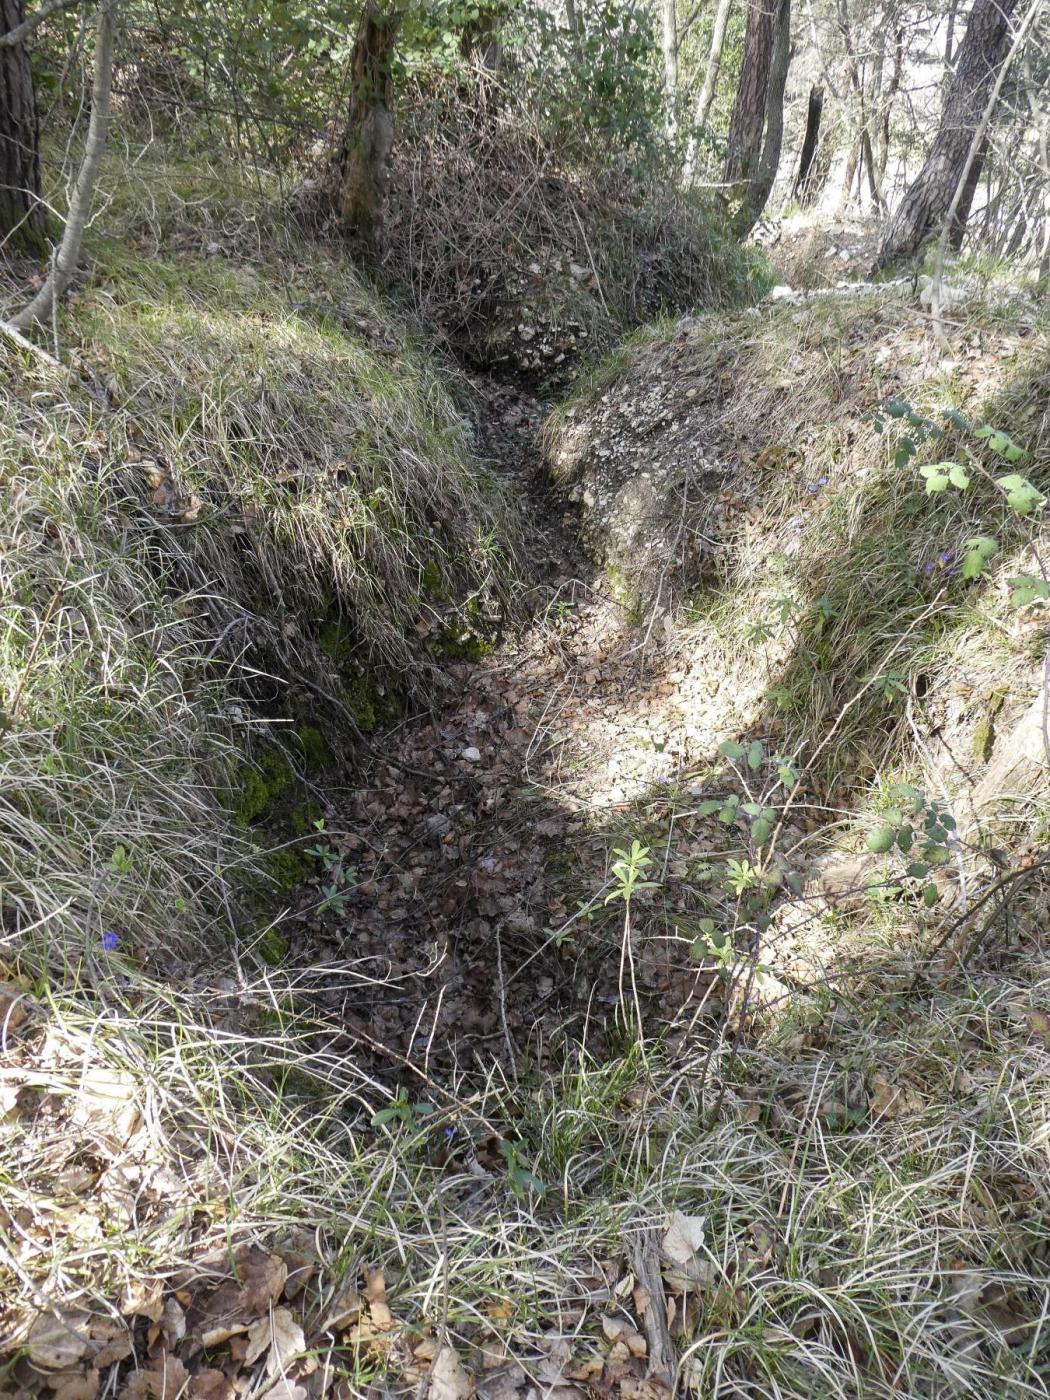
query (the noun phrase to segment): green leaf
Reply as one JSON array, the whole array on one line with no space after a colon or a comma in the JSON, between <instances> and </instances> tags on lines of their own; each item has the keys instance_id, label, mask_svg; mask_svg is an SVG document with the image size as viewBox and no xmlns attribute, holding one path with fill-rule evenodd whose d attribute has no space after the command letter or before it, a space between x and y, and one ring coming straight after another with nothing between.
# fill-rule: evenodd
<instances>
[{"instance_id":1,"label":"green leaf","mask_svg":"<svg viewBox=\"0 0 1050 1400\"><path fill-rule=\"evenodd\" d=\"M929 867L925 864L921 862L911 862L907 868L907 874L913 878L924 879L929 875Z\"/></svg>"},{"instance_id":2,"label":"green leaf","mask_svg":"<svg viewBox=\"0 0 1050 1400\"><path fill-rule=\"evenodd\" d=\"M1027 516L1043 505L1046 499L1027 479L1016 473L1011 473L997 479L997 484L1006 493L1008 504L1020 515Z\"/></svg>"},{"instance_id":3,"label":"green leaf","mask_svg":"<svg viewBox=\"0 0 1050 1400\"><path fill-rule=\"evenodd\" d=\"M743 745L734 741L727 740L722 742L719 746L719 752L732 761L743 757L745 750Z\"/></svg>"},{"instance_id":4,"label":"green leaf","mask_svg":"<svg viewBox=\"0 0 1050 1400\"><path fill-rule=\"evenodd\" d=\"M992 537L986 536L970 539L967 543L967 550L963 558L962 577L966 579L974 579L982 574L989 560L997 554L999 549L998 542Z\"/></svg>"},{"instance_id":5,"label":"green leaf","mask_svg":"<svg viewBox=\"0 0 1050 1400\"><path fill-rule=\"evenodd\" d=\"M940 893L936 884L931 882L924 886L922 893L922 900L925 907L931 908L940 900Z\"/></svg>"},{"instance_id":6,"label":"green leaf","mask_svg":"<svg viewBox=\"0 0 1050 1400\"><path fill-rule=\"evenodd\" d=\"M749 768L754 771L760 768L764 759L764 747L760 741L755 740L750 744L747 755L747 760Z\"/></svg>"},{"instance_id":7,"label":"green leaf","mask_svg":"<svg viewBox=\"0 0 1050 1400\"><path fill-rule=\"evenodd\" d=\"M924 465L920 467L920 473L925 479L927 495L938 494L946 490L949 483L949 473L953 465L947 462L933 465Z\"/></svg>"},{"instance_id":8,"label":"green leaf","mask_svg":"<svg viewBox=\"0 0 1050 1400\"><path fill-rule=\"evenodd\" d=\"M761 817L754 824L752 828L752 834L756 845L761 846L766 844L772 833L772 828L771 824L767 818Z\"/></svg>"},{"instance_id":9,"label":"green leaf","mask_svg":"<svg viewBox=\"0 0 1050 1400\"><path fill-rule=\"evenodd\" d=\"M952 464L948 474L950 482L960 490L964 490L970 485L970 477L963 467L959 464Z\"/></svg>"},{"instance_id":10,"label":"green leaf","mask_svg":"<svg viewBox=\"0 0 1050 1400\"><path fill-rule=\"evenodd\" d=\"M722 799L715 799L711 800L706 800L697 808L699 815L706 816L713 814L721 808L723 804Z\"/></svg>"},{"instance_id":11,"label":"green leaf","mask_svg":"<svg viewBox=\"0 0 1050 1400\"><path fill-rule=\"evenodd\" d=\"M896 840L898 848L905 853L910 849L914 840L914 832L910 826L902 826L897 832Z\"/></svg>"},{"instance_id":12,"label":"green leaf","mask_svg":"<svg viewBox=\"0 0 1050 1400\"><path fill-rule=\"evenodd\" d=\"M1011 602L1014 607L1025 607L1037 599L1050 599L1050 583L1046 580L1033 575L1014 577L1008 581L1011 588Z\"/></svg>"},{"instance_id":13,"label":"green leaf","mask_svg":"<svg viewBox=\"0 0 1050 1400\"><path fill-rule=\"evenodd\" d=\"M896 837L896 832L892 826L882 826L875 829L867 838L867 844L870 851L875 854L882 854L888 852L894 844Z\"/></svg>"}]
</instances>

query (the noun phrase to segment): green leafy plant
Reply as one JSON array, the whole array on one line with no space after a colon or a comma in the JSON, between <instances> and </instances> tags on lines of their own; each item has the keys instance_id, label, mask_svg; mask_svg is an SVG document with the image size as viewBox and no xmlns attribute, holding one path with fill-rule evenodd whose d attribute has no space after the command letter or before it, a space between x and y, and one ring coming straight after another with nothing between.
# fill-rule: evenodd
<instances>
[{"instance_id":1,"label":"green leafy plant","mask_svg":"<svg viewBox=\"0 0 1050 1400\"><path fill-rule=\"evenodd\" d=\"M634 894L641 890L658 888L658 882L644 879L644 873L655 864L648 848L634 839L630 851L617 847L613 853L617 858L610 869L617 886L609 893L605 900L606 905L616 900L621 900L629 907Z\"/></svg>"},{"instance_id":2,"label":"green leafy plant","mask_svg":"<svg viewBox=\"0 0 1050 1400\"><path fill-rule=\"evenodd\" d=\"M929 879L932 871L950 860L952 843L957 839L955 819L940 805L928 800L922 790L907 784L895 784L888 793L893 804L881 812L879 824L867 836L867 848L875 855L896 854L904 865L904 873L909 879L924 882L920 893L923 902L928 908L938 901L940 894L937 884Z\"/></svg>"},{"instance_id":3,"label":"green leafy plant","mask_svg":"<svg viewBox=\"0 0 1050 1400\"><path fill-rule=\"evenodd\" d=\"M306 854L317 860L328 878L321 885L322 897L318 906L319 912L344 916L348 910L351 893L357 881L357 868L345 863L344 857L330 841L320 841L313 846L306 848ZM320 835L326 832L325 821L319 820L313 824Z\"/></svg>"},{"instance_id":4,"label":"green leafy plant","mask_svg":"<svg viewBox=\"0 0 1050 1400\"><path fill-rule=\"evenodd\" d=\"M546 1189L545 1184L525 1166L515 1145L503 1138L499 1145L499 1150L506 1163L507 1179L513 1193L520 1199L531 1193L542 1196Z\"/></svg>"},{"instance_id":5,"label":"green leafy plant","mask_svg":"<svg viewBox=\"0 0 1050 1400\"><path fill-rule=\"evenodd\" d=\"M409 1101L406 1091L401 1090L388 1106L374 1113L372 1117L372 1126L377 1127L396 1122L412 1130L420 1127L420 1121L434 1112L434 1105L424 1101Z\"/></svg>"}]
</instances>

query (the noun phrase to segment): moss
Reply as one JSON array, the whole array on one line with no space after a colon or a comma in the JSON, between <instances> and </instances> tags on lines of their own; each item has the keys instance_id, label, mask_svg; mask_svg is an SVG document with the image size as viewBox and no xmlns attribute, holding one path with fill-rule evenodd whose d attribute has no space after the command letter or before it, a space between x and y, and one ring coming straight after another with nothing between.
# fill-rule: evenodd
<instances>
[{"instance_id":1,"label":"moss","mask_svg":"<svg viewBox=\"0 0 1050 1400\"><path fill-rule=\"evenodd\" d=\"M1008 693L1007 688L997 688L990 693L987 702L987 709L977 725L973 736L972 747L975 755L981 762L987 762L995 742L995 720L1004 703Z\"/></svg>"},{"instance_id":2,"label":"moss","mask_svg":"<svg viewBox=\"0 0 1050 1400\"><path fill-rule=\"evenodd\" d=\"M449 661L463 660L476 661L489 654L494 650L494 643L486 640L460 625L446 625L430 640L429 647L432 654L439 659Z\"/></svg>"},{"instance_id":3,"label":"moss","mask_svg":"<svg viewBox=\"0 0 1050 1400\"><path fill-rule=\"evenodd\" d=\"M289 940L275 928L268 928L257 945L260 956L270 966L278 966L288 954L290 947Z\"/></svg>"},{"instance_id":4,"label":"moss","mask_svg":"<svg viewBox=\"0 0 1050 1400\"><path fill-rule=\"evenodd\" d=\"M292 832L297 836L304 836L312 833L316 828L316 824L323 816L323 810L319 803L313 802L304 802L293 807L288 814L288 824Z\"/></svg>"},{"instance_id":5,"label":"moss","mask_svg":"<svg viewBox=\"0 0 1050 1400\"><path fill-rule=\"evenodd\" d=\"M244 765L239 776L239 786L233 793L232 810L238 825L245 827L273 812L282 796L295 780L291 766L286 756L274 746L265 751L255 763Z\"/></svg>"},{"instance_id":6,"label":"moss","mask_svg":"<svg viewBox=\"0 0 1050 1400\"><path fill-rule=\"evenodd\" d=\"M283 890L294 889L312 874L312 862L294 847L286 846L267 853L264 859L265 868L278 887Z\"/></svg>"},{"instance_id":7,"label":"moss","mask_svg":"<svg viewBox=\"0 0 1050 1400\"><path fill-rule=\"evenodd\" d=\"M442 602L450 602L449 592L445 584L440 567L436 561L431 558L423 567L420 578L420 584L423 595L431 601Z\"/></svg>"},{"instance_id":8,"label":"moss","mask_svg":"<svg viewBox=\"0 0 1050 1400\"><path fill-rule=\"evenodd\" d=\"M335 761L335 755L322 730L314 724L300 723L295 728L294 732L302 751L304 761L308 771L317 771L331 768Z\"/></svg>"}]
</instances>

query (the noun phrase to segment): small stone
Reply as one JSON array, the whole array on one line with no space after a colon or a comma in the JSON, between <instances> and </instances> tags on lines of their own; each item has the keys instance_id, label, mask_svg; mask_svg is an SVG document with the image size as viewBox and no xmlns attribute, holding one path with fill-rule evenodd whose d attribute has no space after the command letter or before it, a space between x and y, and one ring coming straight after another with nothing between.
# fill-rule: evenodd
<instances>
[{"instance_id":1,"label":"small stone","mask_svg":"<svg viewBox=\"0 0 1050 1400\"><path fill-rule=\"evenodd\" d=\"M480 750L474 746L470 746L462 750L461 757L469 762L478 762L481 758Z\"/></svg>"}]
</instances>

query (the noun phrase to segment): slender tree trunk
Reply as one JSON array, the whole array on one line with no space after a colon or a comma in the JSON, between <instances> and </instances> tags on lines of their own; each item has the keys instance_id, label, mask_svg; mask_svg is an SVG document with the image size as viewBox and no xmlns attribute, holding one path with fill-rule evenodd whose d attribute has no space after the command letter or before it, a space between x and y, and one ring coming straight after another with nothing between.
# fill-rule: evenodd
<instances>
[{"instance_id":1,"label":"slender tree trunk","mask_svg":"<svg viewBox=\"0 0 1050 1400\"><path fill-rule=\"evenodd\" d=\"M904 29L898 29L895 36L894 65L881 116L880 127L880 146L878 163L880 188L884 185L888 164L890 147L891 117L895 99L899 91L903 72L904 38Z\"/></svg>"},{"instance_id":2,"label":"slender tree trunk","mask_svg":"<svg viewBox=\"0 0 1050 1400\"><path fill-rule=\"evenodd\" d=\"M844 212L848 209L852 196L852 188L861 152L860 141L854 141L848 150L845 172L839 204L839 213Z\"/></svg>"},{"instance_id":3,"label":"slender tree trunk","mask_svg":"<svg viewBox=\"0 0 1050 1400\"><path fill-rule=\"evenodd\" d=\"M782 148L784 96L791 55L790 40L791 0L778 0L774 21L773 46L765 109L765 132L757 169L749 182L745 200L736 222L736 228L740 236L746 236L761 217L776 178Z\"/></svg>"},{"instance_id":4,"label":"slender tree trunk","mask_svg":"<svg viewBox=\"0 0 1050 1400\"><path fill-rule=\"evenodd\" d=\"M713 100L724 47L727 27L733 0L718 0L713 26L708 58L703 81L693 112L691 128L683 166L683 182L688 185L694 181L698 163L699 133L706 125Z\"/></svg>"},{"instance_id":5,"label":"slender tree trunk","mask_svg":"<svg viewBox=\"0 0 1050 1400\"><path fill-rule=\"evenodd\" d=\"M954 56L954 36L958 5L958 0L949 0L945 44L944 65L946 73L950 73Z\"/></svg>"},{"instance_id":6,"label":"slender tree trunk","mask_svg":"<svg viewBox=\"0 0 1050 1400\"><path fill-rule=\"evenodd\" d=\"M42 201L39 150L39 124L29 55L23 41L0 47L0 241L7 250L46 252L46 210ZM24 23L22 0L0 0L0 32L6 35Z\"/></svg>"},{"instance_id":7,"label":"slender tree trunk","mask_svg":"<svg viewBox=\"0 0 1050 1400\"><path fill-rule=\"evenodd\" d=\"M677 0L661 0L661 44L663 60L664 77L665 124L669 138L673 139L677 128L678 75L678 51Z\"/></svg>"},{"instance_id":8,"label":"slender tree trunk","mask_svg":"<svg viewBox=\"0 0 1050 1400\"><path fill-rule=\"evenodd\" d=\"M370 251L375 251L381 242L382 220L389 180L389 165L394 136L391 64L402 14L397 10L382 10L377 0L367 0L358 28L351 58L351 94L344 138L336 159L337 198L343 231L359 240Z\"/></svg>"},{"instance_id":9,"label":"slender tree trunk","mask_svg":"<svg viewBox=\"0 0 1050 1400\"><path fill-rule=\"evenodd\" d=\"M23 329L36 322L46 321L74 278L85 232L89 220L99 169L107 142L110 113L114 41L119 0L101 0L98 10L90 116L83 157L71 198L62 238L45 282L30 303L10 321L15 328Z\"/></svg>"},{"instance_id":10,"label":"slender tree trunk","mask_svg":"<svg viewBox=\"0 0 1050 1400\"><path fill-rule=\"evenodd\" d=\"M798 172L794 187L794 194L804 208L812 202L815 193L814 162L818 146L820 128L824 99L824 91L821 86L813 85L810 91L807 112L807 119Z\"/></svg>"},{"instance_id":11,"label":"slender tree trunk","mask_svg":"<svg viewBox=\"0 0 1050 1400\"><path fill-rule=\"evenodd\" d=\"M756 169L760 158L773 45L774 0L750 0L745 35L743 58L729 130L723 180L730 185L747 183Z\"/></svg>"},{"instance_id":12,"label":"slender tree trunk","mask_svg":"<svg viewBox=\"0 0 1050 1400\"><path fill-rule=\"evenodd\" d=\"M906 193L887 231L876 266L885 268L904 258L914 256L938 231L954 201L953 197L969 170L970 147L1002 64L1016 0L974 0L939 129L920 173Z\"/></svg>"}]
</instances>

